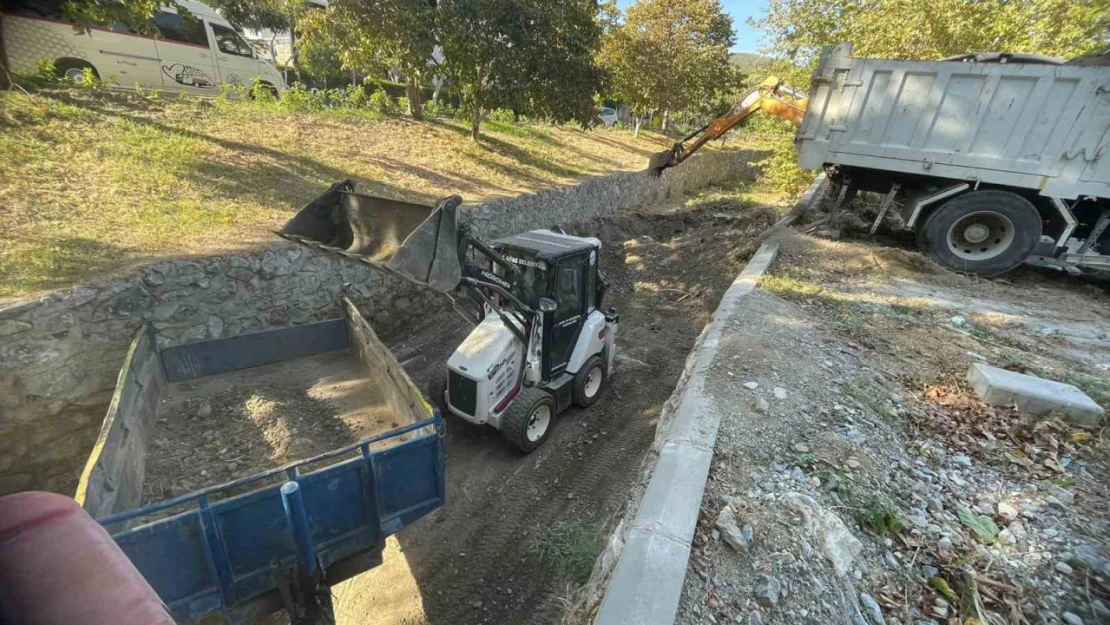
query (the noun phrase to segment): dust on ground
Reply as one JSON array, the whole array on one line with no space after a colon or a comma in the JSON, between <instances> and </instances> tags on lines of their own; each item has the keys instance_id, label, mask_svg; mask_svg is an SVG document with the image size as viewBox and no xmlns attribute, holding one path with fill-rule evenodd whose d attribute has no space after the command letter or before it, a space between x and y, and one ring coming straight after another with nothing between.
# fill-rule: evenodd
<instances>
[{"instance_id":1,"label":"dust on ground","mask_svg":"<svg viewBox=\"0 0 1110 625\"><path fill-rule=\"evenodd\" d=\"M1102 431L1053 418L1029 420L1004 407L986 406L961 381L971 362L983 362L1076 384L1105 407L1110 407L1110 295L1104 282L1024 268L990 281L944 271L918 253L865 240L827 241L787 232L775 270L743 304L722 342L708 388L735 401L739 409L722 420L679 612L678 623L825 623L931 625L970 622L985 625L1110 623L1110 515L1110 455Z\"/></svg>"}]
</instances>

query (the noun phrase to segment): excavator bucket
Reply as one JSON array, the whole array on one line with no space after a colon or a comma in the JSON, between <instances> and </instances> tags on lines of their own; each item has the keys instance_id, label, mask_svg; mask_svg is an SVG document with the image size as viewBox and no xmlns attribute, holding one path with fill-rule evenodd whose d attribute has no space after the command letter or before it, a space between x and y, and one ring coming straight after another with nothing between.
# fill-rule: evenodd
<instances>
[{"instance_id":1,"label":"excavator bucket","mask_svg":"<svg viewBox=\"0 0 1110 625\"><path fill-rule=\"evenodd\" d=\"M344 181L333 185L323 194L304 207L275 234L318 251L367 266L441 292L447 292L457 287L462 277L455 213L462 200L458 195L445 198L433 206L416 204L355 193L352 181Z\"/></svg>"}]
</instances>

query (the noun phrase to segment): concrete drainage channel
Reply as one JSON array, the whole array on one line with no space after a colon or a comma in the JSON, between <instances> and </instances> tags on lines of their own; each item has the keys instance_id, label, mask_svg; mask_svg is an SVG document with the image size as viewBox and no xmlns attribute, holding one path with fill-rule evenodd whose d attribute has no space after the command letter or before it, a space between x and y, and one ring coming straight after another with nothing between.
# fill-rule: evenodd
<instances>
[{"instance_id":1,"label":"concrete drainage channel","mask_svg":"<svg viewBox=\"0 0 1110 625\"><path fill-rule=\"evenodd\" d=\"M711 322L702 332L688 358L677 388L665 406L655 441L641 471L644 477L628 508L628 516L618 524L594 570L587 592L595 598L603 593L594 625L670 625L675 619L721 416L704 395L705 375L716 357L718 341L742 299L752 291L777 257L778 244L771 240L764 242L721 299ZM823 173L807 189L793 211L774 225L775 229L788 227L799 215L821 199L827 182Z\"/></svg>"}]
</instances>

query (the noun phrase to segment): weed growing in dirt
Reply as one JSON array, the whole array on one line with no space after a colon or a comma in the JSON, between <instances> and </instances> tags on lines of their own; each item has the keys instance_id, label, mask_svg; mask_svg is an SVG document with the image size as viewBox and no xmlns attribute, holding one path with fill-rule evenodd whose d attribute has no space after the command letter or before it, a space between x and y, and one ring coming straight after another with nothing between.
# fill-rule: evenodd
<instances>
[{"instance_id":1,"label":"weed growing in dirt","mask_svg":"<svg viewBox=\"0 0 1110 625\"><path fill-rule=\"evenodd\" d=\"M875 492L859 510L858 514L861 525L878 536L895 536L903 529L904 525L897 510L883 497Z\"/></svg>"},{"instance_id":2,"label":"weed growing in dirt","mask_svg":"<svg viewBox=\"0 0 1110 625\"><path fill-rule=\"evenodd\" d=\"M561 520L554 523L536 539L531 549L538 554L544 563L556 570L559 575L567 577L579 584L585 584L589 579L595 560L602 550L603 542L596 525L584 520L575 519L571 520Z\"/></svg>"},{"instance_id":3,"label":"weed growing in dirt","mask_svg":"<svg viewBox=\"0 0 1110 625\"><path fill-rule=\"evenodd\" d=\"M842 388L845 394L876 415L882 417L894 416L888 404L868 378L860 375L846 382Z\"/></svg>"}]
</instances>

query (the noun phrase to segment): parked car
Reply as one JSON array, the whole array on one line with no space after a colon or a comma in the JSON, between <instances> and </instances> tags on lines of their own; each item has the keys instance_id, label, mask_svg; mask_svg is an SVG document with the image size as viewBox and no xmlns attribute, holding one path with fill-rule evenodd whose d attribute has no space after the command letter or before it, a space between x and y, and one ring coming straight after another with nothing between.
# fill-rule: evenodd
<instances>
[{"instance_id":1,"label":"parked car","mask_svg":"<svg viewBox=\"0 0 1110 625\"><path fill-rule=\"evenodd\" d=\"M599 113L598 117L606 127L611 127L617 124L619 120L616 110L609 107L603 107Z\"/></svg>"},{"instance_id":2,"label":"parked car","mask_svg":"<svg viewBox=\"0 0 1110 625\"><path fill-rule=\"evenodd\" d=\"M179 14L174 6L157 10L152 19L156 34L150 35L136 32L121 24L94 26L83 33L65 18L62 0L10 0L4 9L3 40L11 70L17 73L35 73L44 61L52 62L59 76L79 81L89 69L98 79L115 81L120 87L180 91L202 95L214 95L220 86L228 84L250 86L257 79L276 93L284 89L284 82L278 69L267 60L261 58L243 36L209 6L189 0L177 2L192 15Z\"/></svg>"}]
</instances>

